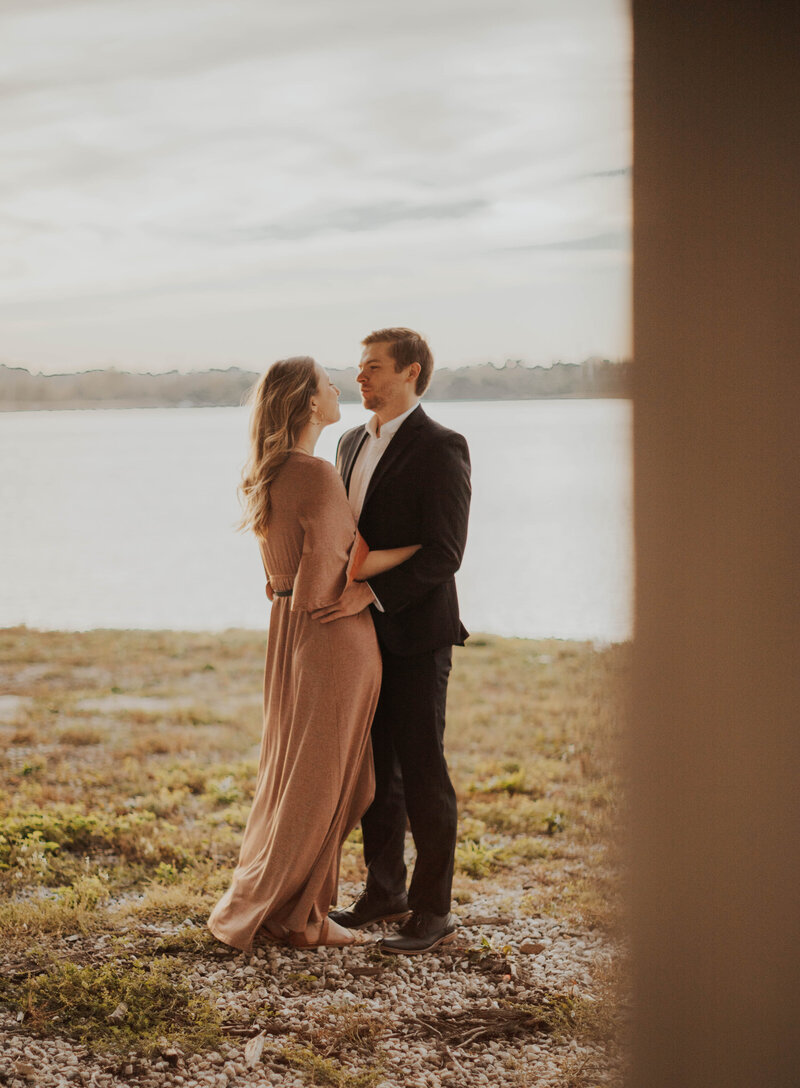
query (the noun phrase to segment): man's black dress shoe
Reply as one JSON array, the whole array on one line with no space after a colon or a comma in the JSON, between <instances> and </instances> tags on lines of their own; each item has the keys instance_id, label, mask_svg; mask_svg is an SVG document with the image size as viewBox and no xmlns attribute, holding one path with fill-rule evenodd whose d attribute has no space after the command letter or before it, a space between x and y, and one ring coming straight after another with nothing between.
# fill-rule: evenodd
<instances>
[{"instance_id":1,"label":"man's black dress shoe","mask_svg":"<svg viewBox=\"0 0 800 1088\"><path fill-rule=\"evenodd\" d=\"M405 895L390 901L383 900L379 901L369 897L365 890L351 906L343 909L330 911L328 917L344 928L359 928L379 921L395 921L406 917L410 913Z\"/></svg>"},{"instance_id":2,"label":"man's black dress shoe","mask_svg":"<svg viewBox=\"0 0 800 1088\"><path fill-rule=\"evenodd\" d=\"M455 930L459 920L451 913L439 915L423 911L414 911L411 916L400 928L397 936L380 939L378 949L383 952L407 954L417 954L431 951L436 948L453 940Z\"/></svg>"}]
</instances>

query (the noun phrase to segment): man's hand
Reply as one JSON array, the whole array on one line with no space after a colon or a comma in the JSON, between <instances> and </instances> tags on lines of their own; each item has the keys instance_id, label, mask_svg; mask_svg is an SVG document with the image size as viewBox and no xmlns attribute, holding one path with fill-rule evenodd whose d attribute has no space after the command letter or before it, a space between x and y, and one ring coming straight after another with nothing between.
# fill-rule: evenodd
<instances>
[{"instance_id":1,"label":"man's hand","mask_svg":"<svg viewBox=\"0 0 800 1088\"><path fill-rule=\"evenodd\" d=\"M347 586L339 599L332 604L311 613L313 619L326 623L359 613L373 602L374 598L371 590L366 582L353 582Z\"/></svg>"}]
</instances>

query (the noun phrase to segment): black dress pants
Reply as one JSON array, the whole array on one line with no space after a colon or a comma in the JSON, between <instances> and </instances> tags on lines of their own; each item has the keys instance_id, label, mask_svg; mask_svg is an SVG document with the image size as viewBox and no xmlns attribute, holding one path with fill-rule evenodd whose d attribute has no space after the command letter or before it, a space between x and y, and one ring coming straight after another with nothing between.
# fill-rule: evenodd
<instances>
[{"instance_id":1,"label":"black dress pants","mask_svg":"<svg viewBox=\"0 0 800 1088\"><path fill-rule=\"evenodd\" d=\"M362 819L364 855L368 870L367 893L380 901L401 896L405 890L404 837L408 818L417 853L408 899L410 909L445 914L450 910L457 823L457 801L445 761L443 745L447 684L451 667L452 648L448 646L419 655L397 656L381 648L383 664L382 688L372 727L372 740L376 780L376 797Z\"/></svg>"}]
</instances>

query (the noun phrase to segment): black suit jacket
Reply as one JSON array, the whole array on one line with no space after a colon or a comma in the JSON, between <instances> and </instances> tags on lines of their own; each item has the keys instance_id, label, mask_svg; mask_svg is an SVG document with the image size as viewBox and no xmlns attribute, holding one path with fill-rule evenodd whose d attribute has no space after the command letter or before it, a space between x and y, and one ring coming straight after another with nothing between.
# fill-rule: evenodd
<instances>
[{"instance_id":1,"label":"black suit jacket","mask_svg":"<svg viewBox=\"0 0 800 1088\"><path fill-rule=\"evenodd\" d=\"M358 527L371 550L421 544L421 550L400 566L370 579L369 583L385 611L371 608L381 646L395 654L410 655L453 644L462 645L468 633L460 621L454 573L460 566L466 541L471 488L469 452L465 438L435 422L418 406L402 423L377 465L367 489ZM337 452L337 466L348 489L355 460L367 434L364 425L343 434Z\"/></svg>"}]
</instances>

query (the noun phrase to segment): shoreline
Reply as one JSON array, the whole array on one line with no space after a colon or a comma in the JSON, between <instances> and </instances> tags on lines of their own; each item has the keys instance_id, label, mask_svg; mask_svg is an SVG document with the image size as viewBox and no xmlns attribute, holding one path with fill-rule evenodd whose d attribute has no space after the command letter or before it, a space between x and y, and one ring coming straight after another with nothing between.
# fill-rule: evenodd
<instances>
[{"instance_id":1,"label":"shoreline","mask_svg":"<svg viewBox=\"0 0 800 1088\"><path fill-rule=\"evenodd\" d=\"M246 408L247 404L235 403L215 403L185 402L165 403L161 402L135 403L113 400L99 403L80 401L67 401L55 404L51 402L36 402L0 403L0 412L88 411L121 410L238 408ZM440 398L426 396L426 404L466 404L485 403L489 404L567 401L617 400L631 402L633 397L616 393L587 395L577 393L566 394L508 397L488 397L482 396L450 398ZM341 404L361 404L358 400L341 398Z\"/></svg>"},{"instance_id":2,"label":"shoreline","mask_svg":"<svg viewBox=\"0 0 800 1088\"><path fill-rule=\"evenodd\" d=\"M236 635L267 638L269 624L269 612L263 626L254 627L232 626L223 628L149 627L111 627L97 626L75 627L45 627L29 625L25 623L0 623L0 635L83 635L102 634L112 636L121 636L129 634L160 636L174 636L222 638L229 635ZM454 646L454 652L483 645L489 640L498 640L511 643L553 643L558 645L573 646L599 653L606 651L631 647L633 643L633 637L617 639L589 636L582 637L553 635L525 635L507 634L500 632L472 631L463 647Z\"/></svg>"}]
</instances>

